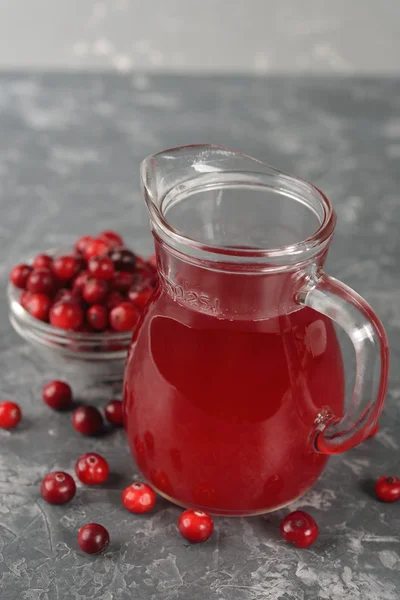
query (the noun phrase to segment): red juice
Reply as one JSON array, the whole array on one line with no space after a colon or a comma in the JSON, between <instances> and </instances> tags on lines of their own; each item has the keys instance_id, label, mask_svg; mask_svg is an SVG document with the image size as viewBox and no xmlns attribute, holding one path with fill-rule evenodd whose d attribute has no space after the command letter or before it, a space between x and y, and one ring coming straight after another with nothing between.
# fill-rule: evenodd
<instances>
[{"instance_id":1,"label":"red juice","mask_svg":"<svg viewBox=\"0 0 400 600\"><path fill-rule=\"evenodd\" d=\"M221 319L181 304L159 289L148 308L134 339L128 359L125 378L125 408L128 439L139 468L152 485L161 493L181 506L200 507L210 512L229 515L254 514L273 510L294 500L312 486L324 468L328 457L314 452L311 440L314 422L321 409L328 406L337 415L343 414L344 392L344 375L340 350L332 321L307 307L287 314L259 320Z\"/></svg>"}]
</instances>

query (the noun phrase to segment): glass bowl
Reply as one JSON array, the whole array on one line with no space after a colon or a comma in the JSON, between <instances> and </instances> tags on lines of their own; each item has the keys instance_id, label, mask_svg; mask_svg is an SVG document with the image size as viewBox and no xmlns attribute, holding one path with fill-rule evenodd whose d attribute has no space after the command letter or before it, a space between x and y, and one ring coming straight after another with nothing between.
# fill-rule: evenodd
<instances>
[{"instance_id":1,"label":"glass bowl","mask_svg":"<svg viewBox=\"0 0 400 600\"><path fill-rule=\"evenodd\" d=\"M9 319L13 328L23 339L36 348L44 359L55 368L74 373L78 376L95 382L122 381L126 357L132 337L132 331L117 333L84 333L72 332L56 328L31 316L22 306L19 301L22 291L9 283L7 290L9 309ZM72 249L64 250L59 249L45 252L52 256L70 253ZM23 261L27 264L32 264L32 260Z\"/></svg>"}]
</instances>

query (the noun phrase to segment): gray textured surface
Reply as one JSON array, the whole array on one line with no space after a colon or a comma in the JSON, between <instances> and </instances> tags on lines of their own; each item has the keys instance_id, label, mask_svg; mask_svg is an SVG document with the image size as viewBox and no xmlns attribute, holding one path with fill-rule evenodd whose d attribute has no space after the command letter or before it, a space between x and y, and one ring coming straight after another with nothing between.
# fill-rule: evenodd
<instances>
[{"instance_id":1,"label":"gray textured surface","mask_svg":"<svg viewBox=\"0 0 400 600\"><path fill-rule=\"evenodd\" d=\"M335 0L236 0L232 2L228 0L176 0L144 2L139 0L18 0L0 0L0 68L108 68L123 71L138 69L184 72L236 72L253 73L276 72L329 72L398 73L400 45L400 6L397 0Z\"/></svg>"},{"instance_id":2,"label":"gray textured surface","mask_svg":"<svg viewBox=\"0 0 400 600\"><path fill-rule=\"evenodd\" d=\"M198 78L94 76L8 76L0 77L0 239L2 250L0 273L3 296L0 324L1 396L16 399L23 406L25 418L16 432L0 432L0 600L188 600L317 600L397 600L400 596L400 505L381 505L371 495L371 479L398 470L400 378L397 366L400 350L399 266L398 232L400 225L400 79L295 79L276 77L262 81L249 78ZM387 327L391 345L393 367L387 404L378 436L344 456L333 458L317 486L295 505L310 511L320 524L320 538L310 550L296 550L279 539L278 522L283 513L249 519L217 519L215 536L204 545L187 547L174 527L180 510L161 500L152 516L137 517L124 511L119 503L120 489L136 475L121 430L98 439L84 439L72 430L69 415L52 413L40 402L40 387L53 376L63 376L37 361L8 325L4 290L9 268L24 254L71 242L79 234L108 226L120 229L139 251L151 251L145 211L138 193L139 159L161 148L191 142L212 142L230 145L315 182L325 190L337 209L339 222L327 269L357 289L374 305ZM113 474L109 484L94 490L80 487L74 501L67 507L50 507L39 496L39 482L46 472L58 468L72 471L76 457L88 450L100 451L109 459ZM95 558L84 556L76 549L76 528L88 521L99 521L109 528L113 542L105 555ZM85 388L76 382L75 391L81 398L102 404L120 390Z\"/></svg>"}]
</instances>

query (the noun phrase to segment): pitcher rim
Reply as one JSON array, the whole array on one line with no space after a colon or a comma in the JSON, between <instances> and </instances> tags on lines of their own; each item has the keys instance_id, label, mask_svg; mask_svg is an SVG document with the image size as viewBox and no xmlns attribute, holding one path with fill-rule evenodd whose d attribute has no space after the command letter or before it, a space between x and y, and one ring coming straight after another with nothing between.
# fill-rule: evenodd
<instances>
[{"instance_id":1,"label":"pitcher rim","mask_svg":"<svg viewBox=\"0 0 400 600\"><path fill-rule=\"evenodd\" d=\"M296 262L300 262L303 254L309 258L317 254L323 245L331 240L336 222L336 214L330 201L324 193L316 186L305 179L289 174L247 154L233 149L227 146L212 144L190 144L182 146L177 146L160 151L147 157L141 164L141 183L152 224L156 226L156 233L167 243L181 247L187 246L193 249L204 252L210 255L217 255L220 261L224 255L228 261L230 256L236 259L271 259L274 263L282 261L285 265L284 259L297 257ZM268 169L271 173L284 177L288 181L307 187L309 191L316 195L323 209L323 218L317 230L311 235L293 244L285 245L272 248L249 248L237 246L233 248L228 246L208 244L182 234L170 224L153 197L145 179L145 175L148 163L155 161L159 156L189 149L207 150L220 150L230 152L259 164Z\"/></svg>"}]
</instances>

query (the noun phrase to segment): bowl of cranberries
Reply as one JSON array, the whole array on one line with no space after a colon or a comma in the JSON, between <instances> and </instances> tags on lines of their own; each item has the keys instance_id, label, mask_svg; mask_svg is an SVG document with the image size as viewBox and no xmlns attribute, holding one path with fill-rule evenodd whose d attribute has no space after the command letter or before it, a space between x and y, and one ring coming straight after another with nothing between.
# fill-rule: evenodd
<instances>
[{"instance_id":1,"label":"bowl of cranberries","mask_svg":"<svg viewBox=\"0 0 400 600\"><path fill-rule=\"evenodd\" d=\"M87 235L78 239L74 248L50 250L15 266L11 271L8 292L10 322L18 334L31 344L53 363L64 368L70 366L82 368L85 375L100 381L122 379L125 360L133 332L143 310L157 285L157 278L154 257L145 260L126 246L121 236L114 231L105 231L95 237Z\"/></svg>"}]
</instances>

